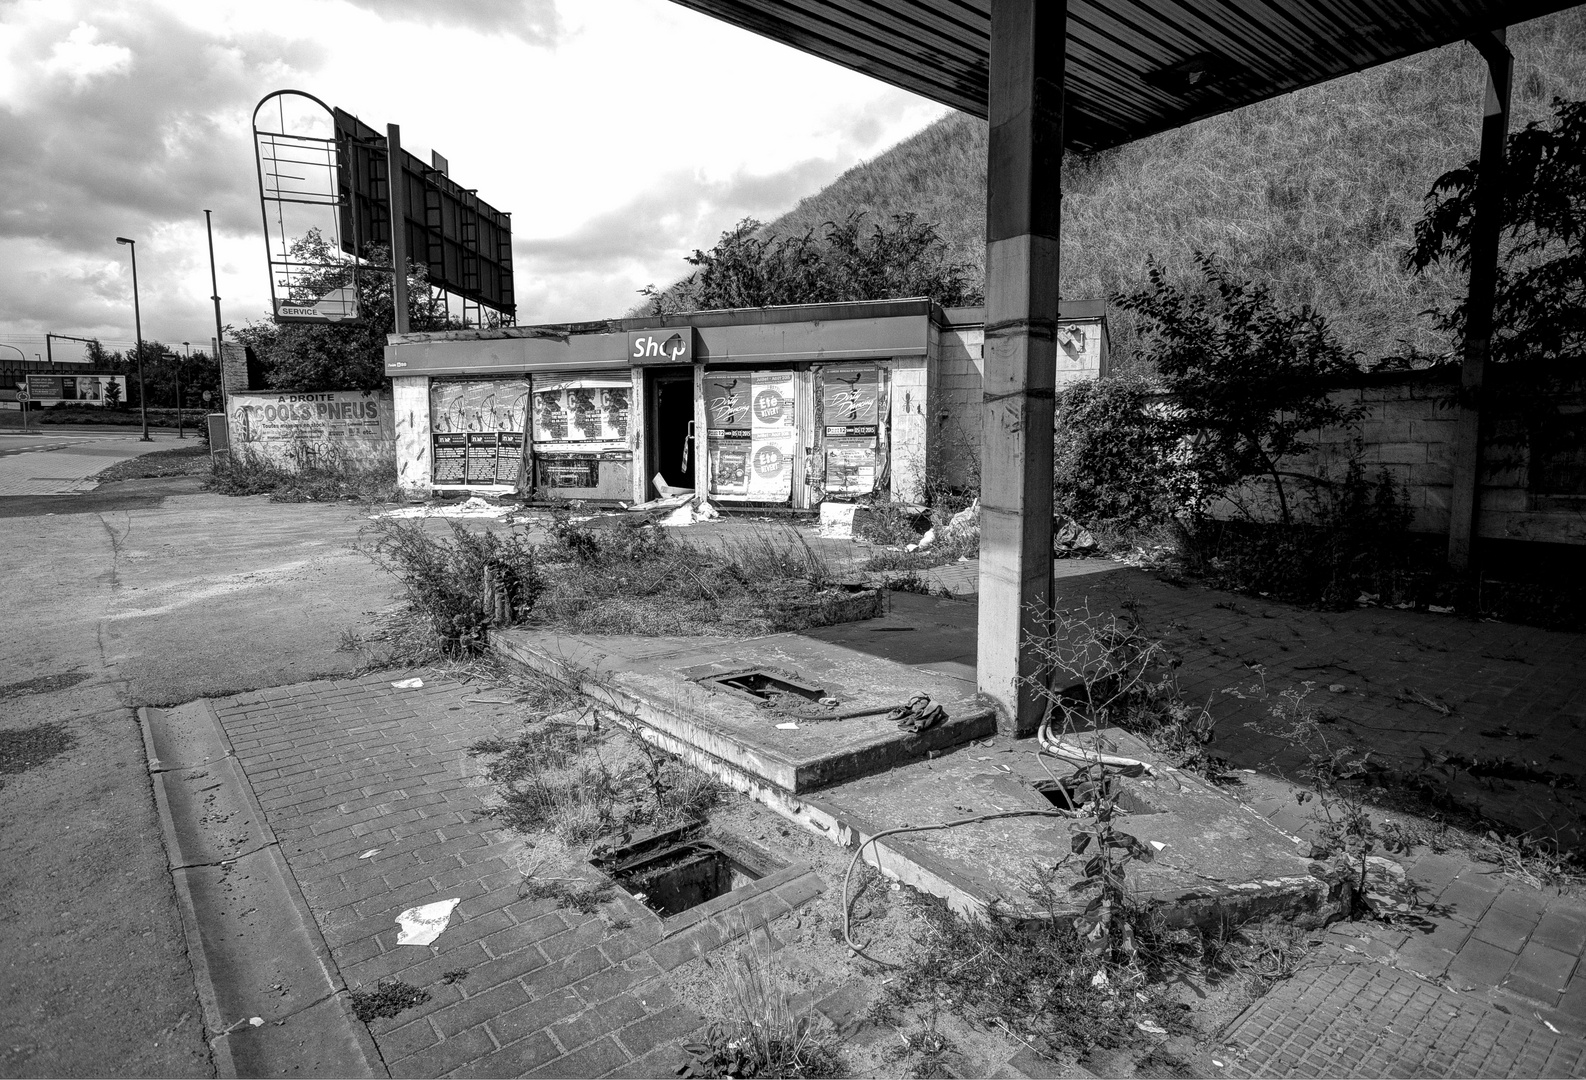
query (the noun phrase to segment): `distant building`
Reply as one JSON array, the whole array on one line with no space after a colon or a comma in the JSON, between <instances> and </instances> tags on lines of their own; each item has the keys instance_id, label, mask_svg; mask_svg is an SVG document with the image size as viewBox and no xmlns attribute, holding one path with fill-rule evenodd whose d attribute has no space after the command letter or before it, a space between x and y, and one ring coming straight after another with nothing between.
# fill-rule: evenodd
<instances>
[{"instance_id":1,"label":"distant building","mask_svg":"<svg viewBox=\"0 0 1586 1080\"><path fill-rule=\"evenodd\" d=\"M395 405L399 484L417 494L451 490L512 491L543 498L643 502L669 489L694 489L719 502L810 509L824 500L877 496L903 502L923 501L930 483L973 488L978 482L984 312L978 308L943 308L925 299L695 312L593 323L393 335L384 353ZM1104 300L1064 302L1058 336L1058 382L1097 378L1109 363Z\"/></svg>"}]
</instances>

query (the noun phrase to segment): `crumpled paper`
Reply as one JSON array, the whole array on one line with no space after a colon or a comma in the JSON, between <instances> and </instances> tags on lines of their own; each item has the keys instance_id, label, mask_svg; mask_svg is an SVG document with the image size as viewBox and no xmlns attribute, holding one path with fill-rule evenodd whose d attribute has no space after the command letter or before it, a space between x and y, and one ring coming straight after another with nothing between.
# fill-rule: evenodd
<instances>
[{"instance_id":1,"label":"crumpled paper","mask_svg":"<svg viewBox=\"0 0 1586 1080\"><path fill-rule=\"evenodd\" d=\"M402 930L397 940L397 945L431 945L447 927L453 910L460 902L460 898L453 898L407 909L395 919Z\"/></svg>"}]
</instances>

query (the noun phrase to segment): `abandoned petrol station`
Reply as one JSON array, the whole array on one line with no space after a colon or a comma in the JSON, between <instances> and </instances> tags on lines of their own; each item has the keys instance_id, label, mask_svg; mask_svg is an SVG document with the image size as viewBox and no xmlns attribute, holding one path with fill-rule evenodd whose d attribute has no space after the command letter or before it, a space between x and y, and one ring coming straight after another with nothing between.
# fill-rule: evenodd
<instances>
[{"instance_id":1,"label":"abandoned petrol station","mask_svg":"<svg viewBox=\"0 0 1586 1080\"><path fill-rule=\"evenodd\" d=\"M586 324L457 331L394 337L386 350L386 370L393 383L399 482L412 491L526 491L540 498L637 503L665 494L657 485L696 491L720 503L810 509L827 499L871 497L910 502L923 500L927 479L970 487L977 475L985 313L979 308L944 308L922 299L701 312ZM1065 302L1058 334L1060 380L1097 378L1109 359L1104 300Z\"/></svg>"}]
</instances>

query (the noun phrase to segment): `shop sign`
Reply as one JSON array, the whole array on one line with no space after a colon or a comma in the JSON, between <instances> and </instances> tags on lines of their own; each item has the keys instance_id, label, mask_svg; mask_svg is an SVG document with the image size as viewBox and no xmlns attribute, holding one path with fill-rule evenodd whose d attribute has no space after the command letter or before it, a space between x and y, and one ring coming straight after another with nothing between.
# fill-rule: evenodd
<instances>
[{"instance_id":1,"label":"shop sign","mask_svg":"<svg viewBox=\"0 0 1586 1080\"><path fill-rule=\"evenodd\" d=\"M677 365L693 363L693 329L689 327L634 331L630 331L627 336L628 343L627 356L633 366L659 365Z\"/></svg>"}]
</instances>

